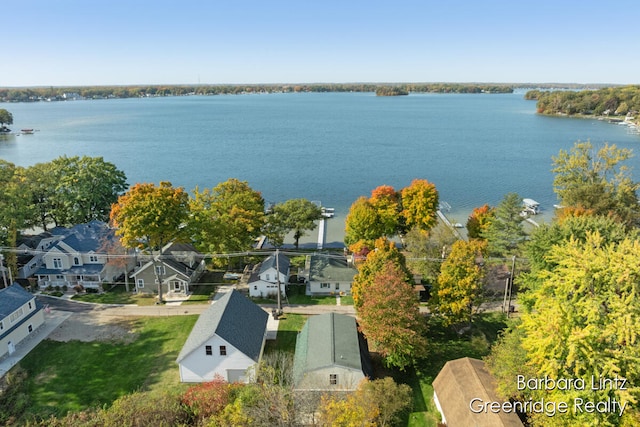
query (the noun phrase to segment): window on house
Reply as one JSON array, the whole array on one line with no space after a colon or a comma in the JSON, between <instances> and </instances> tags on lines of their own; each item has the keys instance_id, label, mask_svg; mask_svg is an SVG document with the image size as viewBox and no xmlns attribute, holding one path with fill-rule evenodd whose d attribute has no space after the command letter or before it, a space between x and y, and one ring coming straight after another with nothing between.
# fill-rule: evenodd
<instances>
[{"instance_id":1,"label":"window on house","mask_svg":"<svg viewBox=\"0 0 640 427\"><path fill-rule=\"evenodd\" d=\"M212 346L210 345L206 345L205 348L205 354L209 356L211 356L213 354L212 351Z\"/></svg>"},{"instance_id":2,"label":"window on house","mask_svg":"<svg viewBox=\"0 0 640 427\"><path fill-rule=\"evenodd\" d=\"M80 263L79 259L78 257L74 257L74 265L79 265Z\"/></svg>"},{"instance_id":3,"label":"window on house","mask_svg":"<svg viewBox=\"0 0 640 427\"><path fill-rule=\"evenodd\" d=\"M156 274L160 276L165 274L165 271L164 266L157 265L159 266L155 266L155 268Z\"/></svg>"},{"instance_id":4,"label":"window on house","mask_svg":"<svg viewBox=\"0 0 640 427\"><path fill-rule=\"evenodd\" d=\"M336 283L335 286L335 290L339 290L340 288L340 283Z\"/></svg>"},{"instance_id":5,"label":"window on house","mask_svg":"<svg viewBox=\"0 0 640 427\"><path fill-rule=\"evenodd\" d=\"M61 269L63 268L62 263L62 259L60 258L53 258L53 268L57 269Z\"/></svg>"},{"instance_id":6,"label":"window on house","mask_svg":"<svg viewBox=\"0 0 640 427\"><path fill-rule=\"evenodd\" d=\"M269 281L270 279L270 275L268 272L266 275L266 280Z\"/></svg>"},{"instance_id":7,"label":"window on house","mask_svg":"<svg viewBox=\"0 0 640 427\"><path fill-rule=\"evenodd\" d=\"M32 308L32 302L30 301L29 300L28 305L29 310L33 309Z\"/></svg>"},{"instance_id":8,"label":"window on house","mask_svg":"<svg viewBox=\"0 0 640 427\"><path fill-rule=\"evenodd\" d=\"M329 288L330 286L330 284L328 283L321 283L320 286L320 288Z\"/></svg>"},{"instance_id":9,"label":"window on house","mask_svg":"<svg viewBox=\"0 0 640 427\"><path fill-rule=\"evenodd\" d=\"M254 290L257 290L258 288L258 286L256 285L254 285Z\"/></svg>"},{"instance_id":10,"label":"window on house","mask_svg":"<svg viewBox=\"0 0 640 427\"><path fill-rule=\"evenodd\" d=\"M0 331L2 331L4 329L4 325L2 321L0 321Z\"/></svg>"},{"instance_id":11,"label":"window on house","mask_svg":"<svg viewBox=\"0 0 640 427\"><path fill-rule=\"evenodd\" d=\"M227 354L226 346L221 346L220 345L219 350L221 356L226 356Z\"/></svg>"},{"instance_id":12,"label":"window on house","mask_svg":"<svg viewBox=\"0 0 640 427\"><path fill-rule=\"evenodd\" d=\"M30 323L28 326L28 333L34 332L33 331L33 327Z\"/></svg>"},{"instance_id":13,"label":"window on house","mask_svg":"<svg viewBox=\"0 0 640 427\"><path fill-rule=\"evenodd\" d=\"M330 373L329 378L330 385L337 385L338 381L338 375L336 374L331 374Z\"/></svg>"},{"instance_id":14,"label":"window on house","mask_svg":"<svg viewBox=\"0 0 640 427\"><path fill-rule=\"evenodd\" d=\"M23 315L23 309L22 307L10 315L10 322L13 323Z\"/></svg>"},{"instance_id":15,"label":"window on house","mask_svg":"<svg viewBox=\"0 0 640 427\"><path fill-rule=\"evenodd\" d=\"M90 258L90 262L98 262L98 256L94 255L91 255Z\"/></svg>"},{"instance_id":16,"label":"window on house","mask_svg":"<svg viewBox=\"0 0 640 427\"><path fill-rule=\"evenodd\" d=\"M137 287L140 288L144 288L144 279L137 279Z\"/></svg>"},{"instance_id":17,"label":"window on house","mask_svg":"<svg viewBox=\"0 0 640 427\"><path fill-rule=\"evenodd\" d=\"M173 284L173 288L175 291L179 291L181 288L181 283L178 281L174 281Z\"/></svg>"},{"instance_id":18,"label":"window on house","mask_svg":"<svg viewBox=\"0 0 640 427\"><path fill-rule=\"evenodd\" d=\"M60 280L60 281L65 279L65 276L63 275L57 275L55 276L56 280Z\"/></svg>"}]
</instances>

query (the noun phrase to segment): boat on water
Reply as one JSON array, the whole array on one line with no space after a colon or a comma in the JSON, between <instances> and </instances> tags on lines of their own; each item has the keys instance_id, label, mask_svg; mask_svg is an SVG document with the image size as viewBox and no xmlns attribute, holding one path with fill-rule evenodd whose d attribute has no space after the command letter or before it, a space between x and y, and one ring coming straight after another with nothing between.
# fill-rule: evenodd
<instances>
[{"instance_id":1,"label":"boat on water","mask_svg":"<svg viewBox=\"0 0 640 427\"><path fill-rule=\"evenodd\" d=\"M21 129L21 133L24 134L32 134L34 133L34 129Z\"/></svg>"}]
</instances>

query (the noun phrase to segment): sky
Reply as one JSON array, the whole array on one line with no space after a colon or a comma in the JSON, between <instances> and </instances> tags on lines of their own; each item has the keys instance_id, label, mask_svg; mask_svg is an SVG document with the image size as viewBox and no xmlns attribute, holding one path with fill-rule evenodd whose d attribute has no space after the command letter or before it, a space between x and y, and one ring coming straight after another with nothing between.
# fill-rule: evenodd
<instances>
[{"instance_id":1,"label":"sky","mask_svg":"<svg viewBox=\"0 0 640 427\"><path fill-rule=\"evenodd\" d=\"M408 82L595 83L640 84L640 31L637 0L606 2L590 0L457 0L402 0L388 1L366 0L200 0L8 0L1 3L0 87L165 84L222 84Z\"/></svg>"}]
</instances>

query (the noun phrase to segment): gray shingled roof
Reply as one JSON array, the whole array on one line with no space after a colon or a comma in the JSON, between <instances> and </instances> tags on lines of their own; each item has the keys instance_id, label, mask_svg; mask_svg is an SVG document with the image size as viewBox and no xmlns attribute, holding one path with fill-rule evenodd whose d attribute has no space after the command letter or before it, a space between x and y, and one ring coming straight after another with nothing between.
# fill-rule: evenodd
<instances>
[{"instance_id":1,"label":"gray shingled roof","mask_svg":"<svg viewBox=\"0 0 640 427\"><path fill-rule=\"evenodd\" d=\"M358 272L355 268L350 266L345 258L341 258L313 255L310 258L310 274L309 281L320 282L338 281L345 282L350 282Z\"/></svg>"},{"instance_id":2,"label":"gray shingled roof","mask_svg":"<svg viewBox=\"0 0 640 427\"><path fill-rule=\"evenodd\" d=\"M279 267L280 273L285 275L289 272L290 262L289 258L281 254L278 254L278 259L276 264L276 255L272 255L268 257L261 263L259 272L260 274L266 271L271 268L276 269L276 265Z\"/></svg>"},{"instance_id":3,"label":"gray shingled roof","mask_svg":"<svg viewBox=\"0 0 640 427\"><path fill-rule=\"evenodd\" d=\"M236 290L232 290L219 299L200 315L184 345L176 361L180 361L199 348L214 335L218 335L234 347L255 361L259 359L267 325L268 315L265 311Z\"/></svg>"},{"instance_id":4,"label":"gray shingled roof","mask_svg":"<svg viewBox=\"0 0 640 427\"><path fill-rule=\"evenodd\" d=\"M13 284L6 288L0 289L0 319L5 318L33 298L35 297L18 284Z\"/></svg>"},{"instance_id":5,"label":"gray shingled roof","mask_svg":"<svg viewBox=\"0 0 640 427\"><path fill-rule=\"evenodd\" d=\"M294 381L297 383L304 373L331 366L338 366L363 371L365 375L370 375L368 356L368 350L364 341L360 339L355 318L346 315L335 313L327 313L310 317L303 327L297 338L293 371Z\"/></svg>"}]
</instances>

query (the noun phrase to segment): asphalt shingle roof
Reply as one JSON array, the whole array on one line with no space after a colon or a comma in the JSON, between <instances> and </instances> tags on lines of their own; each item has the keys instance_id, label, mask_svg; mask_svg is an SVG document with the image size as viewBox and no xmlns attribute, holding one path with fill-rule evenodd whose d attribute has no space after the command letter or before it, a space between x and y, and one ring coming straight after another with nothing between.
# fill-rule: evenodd
<instances>
[{"instance_id":1,"label":"asphalt shingle roof","mask_svg":"<svg viewBox=\"0 0 640 427\"><path fill-rule=\"evenodd\" d=\"M214 335L218 335L234 347L255 361L259 359L266 330L268 315L265 311L236 290L232 290L219 299L200 315L178 357L178 363L191 353L199 348Z\"/></svg>"},{"instance_id":2,"label":"asphalt shingle roof","mask_svg":"<svg viewBox=\"0 0 640 427\"><path fill-rule=\"evenodd\" d=\"M355 318L346 315L335 313L327 313L310 317L303 327L297 338L293 372L295 383L299 380L305 372L309 372L321 368L332 366L338 366L363 371L366 375L370 374L367 359L368 349L362 348L366 343L360 339Z\"/></svg>"}]
</instances>

